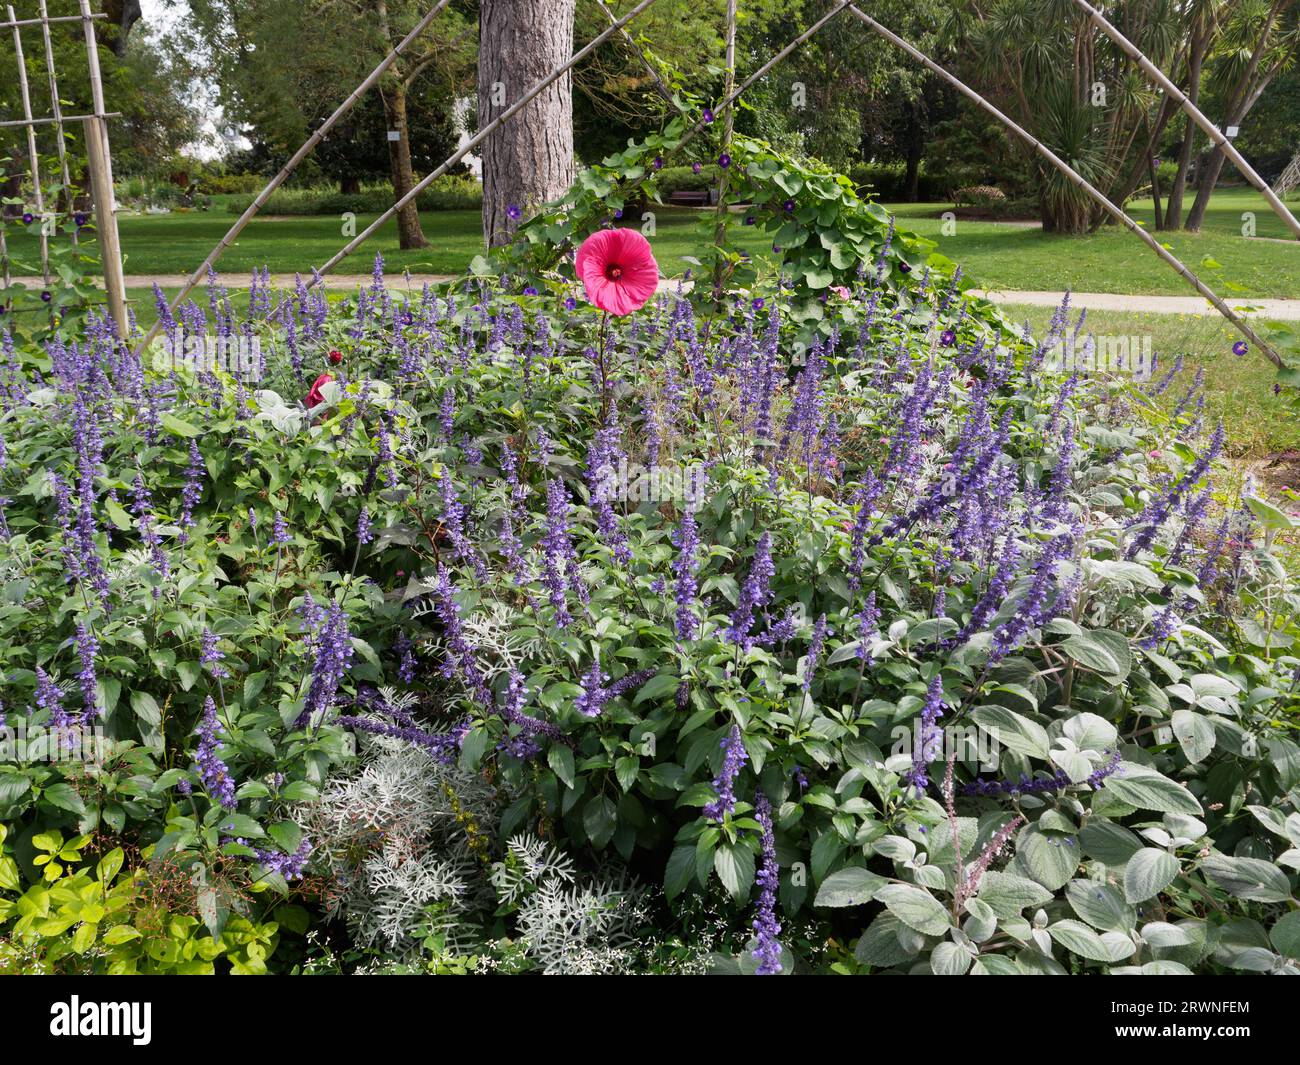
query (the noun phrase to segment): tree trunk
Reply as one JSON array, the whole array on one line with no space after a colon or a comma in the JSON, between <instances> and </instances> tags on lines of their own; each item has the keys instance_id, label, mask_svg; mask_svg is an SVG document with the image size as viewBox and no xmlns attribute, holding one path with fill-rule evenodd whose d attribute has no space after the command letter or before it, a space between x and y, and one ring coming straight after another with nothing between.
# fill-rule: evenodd
<instances>
[{"instance_id":1,"label":"tree trunk","mask_svg":"<svg viewBox=\"0 0 1300 1065\"><path fill-rule=\"evenodd\" d=\"M1161 201L1158 170L1155 161L1154 155L1148 150L1147 158L1152 190L1152 197L1154 208L1155 229L1162 229L1161 220Z\"/></svg>"},{"instance_id":2,"label":"tree trunk","mask_svg":"<svg viewBox=\"0 0 1300 1065\"><path fill-rule=\"evenodd\" d=\"M415 184L411 157L405 84L398 82L392 85L385 96L385 109L389 127L400 135L397 140L388 141L392 184L396 200L406 195ZM427 247L428 243L421 229L416 201L412 200L398 212L399 247L403 249L417 249Z\"/></svg>"},{"instance_id":3,"label":"tree trunk","mask_svg":"<svg viewBox=\"0 0 1300 1065\"><path fill-rule=\"evenodd\" d=\"M907 202L919 202L919 168L924 149L923 129L920 116L920 107L914 103L908 106L909 123L905 179L905 196Z\"/></svg>"},{"instance_id":4,"label":"tree trunk","mask_svg":"<svg viewBox=\"0 0 1300 1065\"><path fill-rule=\"evenodd\" d=\"M1178 170L1169 192L1164 223L1164 228L1174 230L1179 229L1181 222L1183 198L1189 170L1192 161L1194 145L1198 130L1190 115L1184 115L1185 128L1180 152ZM1198 104L1199 92L1204 51L1210 35L1208 30L1204 35L1197 36L1192 42L1189 60L1189 86L1186 96L1194 106Z\"/></svg>"},{"instance_id":5,"label":"tree trunk","mask_svg":"<svg viewBox=\"0 0 1300 1065\"><path fill-rule=\"evenodd\" d=\"M567 72L483 142L483 231L488 246L507 244L520 216L543 203L558 198L568 190L576 176L573 152L572 77ZM568 62L572 54L576 0L481 0L478 81L478 122L481 129L520 98L534 84Z\"/></svg>"}]
</instances>

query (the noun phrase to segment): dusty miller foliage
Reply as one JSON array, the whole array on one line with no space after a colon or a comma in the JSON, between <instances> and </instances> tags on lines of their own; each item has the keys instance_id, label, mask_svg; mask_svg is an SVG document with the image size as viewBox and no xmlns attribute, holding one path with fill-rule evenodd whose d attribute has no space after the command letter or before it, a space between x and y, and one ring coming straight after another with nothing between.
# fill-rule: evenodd
<instances>
[{"instance_id":1,"label":"dusty miller foliage","mask_svg":"<svg viewBox=\"0 0 1300 1065\"><path fill-rule=\"evenodd\" d=\"M602 880L582 877L571 858L546 841L527 833L510 838L499 861L483 862L482 847L494 836L499 814L498 795L480 778L434 760L425 750L397 739L361 734L357 770L330 778L319 800L301 813L333 889L327 893L327 915L345 919L354 943L397 961L411 961L431 931L440 936L450 954L471 954L485 942L484 924L496 910L512 914L523 953L545 974L623 973L633 968L648 915L646 892L621 873ZM383 700L402 709L403 696L384 689Z\"/></svg>"}]
</instances>

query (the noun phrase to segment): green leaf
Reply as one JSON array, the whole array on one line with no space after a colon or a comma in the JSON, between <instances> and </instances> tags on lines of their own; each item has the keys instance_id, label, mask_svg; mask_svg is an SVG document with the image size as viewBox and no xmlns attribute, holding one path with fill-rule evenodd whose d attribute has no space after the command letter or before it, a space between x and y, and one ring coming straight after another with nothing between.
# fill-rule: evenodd
<instances>
[{"instance_id":1,"label":"green leaf","mask_svg":"<svg viewBox=\"0 0 1300 1065\"><path fill-rule=\"evenodd\" d=\"M44 789L42 793L42 799L61 809L66 810L80 816L86 814L86 808L80 795L68 783L60 782Z\"/></svg>"},{"instance_id":2,"label":"green leaf","mask_svg":"<svg viewBox=\"0 0 1300 1065\"><path fill-rule=\"evenodd\" d=\"M167 412L163 412L160 417L161 424L171 432L186 438L196 437L201 433L201 429Z\"/></svg>"},{"instance_id":3,"label":"green leaf","mask_svg":"<svg viewBox=\"0 0 1300 1065\"><path fill-rule=\"evenodd\" d=\"M1062 650L1078 664L1098 673L1113 683L1118 683L1126 678L1132 669L1133 659L1128 639L1119 633L1104 629L1096 629L1069 637L1060 644Z\"/></svg>"},{"instance_id":4,"label":"green leaf","mask_svg":"<svg viewBox=\"0 0 1300 1065\"><path fill-rule=\"evenodd\" d=\"M981 880L977 897L988 905L1000 918L1009 919L1019 916L1024 909L1030 906L1041 906L1053 898L1053 893L1029 878L1010 873L990 871Z\"/></svg>"},{"instance_id":5,"label":"green leaf","mask_svg":"<svg viewBox=\"0 0 1300 1065\"><path fill-rule=\"evenodd\" d=\"M1286 902L1292 899L1288 877L1273 863L1259 859L1221 855L1211 855L1200 863L1200 870L1235 897L1266 903Z\"/></svg>"},{"instance_id":6,"label":"green leaf","mask_svg":"<svg viewBox=\"0 0 1300 1065\"><path fill-rule=\"evenodd\" d=\"M1270 941L1280 954L1290 958L1300 960L1300 911L1291 911L1278 919L1269 932Z\"/></svg>"},{"instance_id":7,"label":"green leaf","mask_svg":"<svg viewBox=\"0 0 1300 1065\"><path fill-rule=\"evenodd\" d=\"M1075 879L1066 888L1067 899L1075 913L1090 925L1102 932L1108 931L1127 932L1136 926L1136 911L1133 906L1127 904L1117 889L1106 883L1091 880Z\"/></svg>"},{"instance_id":8,"label":"green leaf","mask_svg":"<svg viewBox=\"0 0 1300 1065\"><path fill-rule=\"evenodd\" d=\"M1161 849L1148 847L1139 851L1130 858L1124 871L1124 893L1126 901L1134 904L1143 902L1159 894L1176 878L1180 871L1180 863L1175 856Z\"/></svg>"},{"instance_id":9,"label":"green leaf","mask_svg":"<svg viewBox=\"0 0 1300 1065\"><path fill-rule=\"evenodd\" d=\"M1200 803L1189 791L1174 781L1147 767L1128 762L1121 762L1118 772L1108 778L1103 789L1110 791L1114 796L1135 807L1163 812L1199 815L1203 813Z\"/></svg>"},{"instance_id":10,"label":"green leaf","mask_svg":"<svg viewBox=\"0 0 1300 1065\"><path fill-rule=\"evenodd\" d=\"M891 912L882 912L872 922L860 937L855 949L855 958L860 964L883 968L896 966L916 956L919 948L905 945L899 933L913 939L913 935Z\"/></svg>"},{"instance_id":11,"label":"green leaf","mask_svg":"<svg viewBox=\"0 0 1300 1065\"><path fill-rule=\"evenodd\" d=\"M814 907L845 907L865 904L871 900L877 891L887 883L886 879L863 868L853 867L839 870L831 874L822 882L814 902Z\"/></svg>"},{"instance_id":12,"label":"green leaf","mask_svg":"<svg viewBox=\"0 0 1300 1065\"><path fill-rule=\"evenodd\" d=\"M575 784L575 766L573 753L571 749L565 745L556 743L552 745L548 750L547 756L548 764L557 777L563 782L566 787L572 789Z\"/></svg>"},{"instance_id":13,"label":"green leaf","mask_svg":"<svg viewBox=\"0 0 1300 1065\"><path fill-rule=\"evenodd\" d=\"M933 950L930 960L931 971L936 975L960 976L965 974L973 961L970 951L964 947L949 941L945 941L938 944Z\"/></svg>"},{"instance_id":14,"label":"green leaf","mask_svg":"<svg viewBox=\"0 0 1300 1065\"><path fill-rule=\"evenodd\" d=\"M1215 746L1216 736L1213 724L1209 718L1189 709L1179 709L1173 713L1171 720L1172 730L1189 762L1196 764L1208 756Z\"/></svg>"},{"instance_id":15,"label":"green leaf","mask_svg":"<svg viewBox=\"0 0 1300 1065\"><path fill-rule=\"evenodd\" d=\"M1068 919L1056 922L1048 927L1048 931L1054 941L1073 953L1091 960L1106 962L1111 961L1110 953L1099 935L1085 924Z\"/></svg>"},{"instance_id":16,"label":"green leaf","mask_svg":"<svg viewBox=\"0 0 1300 1065\"><path fill-rule=\"evenodd\" d=\"M696 849L692 844L675 847L668 860L664 881L665 893L670 902L687 888L695 877Z\"/></svg>"},{"instance_id":17,"label":"green leaf","mask_svg":"<svg viewBox=\"0 0 1300 1065\"><path fill-rule=\"evenodd\" d=\"M950 917L942 904L927 891L912 884L886 884L875 892L875 898L884 904L890 912L910 928L927 935L943 935L953 926Z\"/></svg>"},{"instance_id":18,"label":"green leaf","mask_svg":"<svg viewBox=\"0 0 1300 1065\"><path fill-rule=\"evenodd\" d=\"M1013 752L1031 757L1048 758L1050 743L1045 729L1014 711L998 705L986 705L975 708L971 715L977 724Z\"/></svg>"},{"instance_id":19,"label":"green leaf","mask_svg":"<svg viewBox=\"0 0 1300 1065\"><path fill-rule=\"evenodd\" d=\"M739 901L747 897L755 872L754 853L744 844L723 843L713 854L714 868L724 886L732 898Z\"/></svg>"},{"instance_id":20,"label":"green leaf","mask_svg":"<svg viewBox=\"0 0 1300 1065\"><path fill-rule=\"evenodd\" d=\"M583 812L583 824L589 838L597 849L603 848L611 838L617 826L616 813L616 805L606 796L594 796L585 806Z\"/></svg>"},{"instance_id":21,"label":"green leaf","mask_svg":"<svg viewBox=\"0 0 1300 1065\"><path fill-rule=\"evenodd\" d=\"M1043 887L1053 892L1063 887L1073 876L1078 867L1079 859L1078 848L1068 844L1065 838L1058 834L1041 832L1035 825L1023 830L1017 839L1015 865Z\"/></svg>"}]
</instances>

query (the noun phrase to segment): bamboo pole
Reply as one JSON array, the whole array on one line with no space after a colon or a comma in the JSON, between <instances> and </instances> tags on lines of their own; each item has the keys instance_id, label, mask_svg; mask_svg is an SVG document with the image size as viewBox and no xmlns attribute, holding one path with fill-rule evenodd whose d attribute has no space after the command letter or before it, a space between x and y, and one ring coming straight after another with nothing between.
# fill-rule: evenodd
<instances>
[{"instance_id":1,"label":"bamboo pole","mask_svg":"<svg viewBox=\"0 0 1300 1065\"><path fill-rule=\"evenodd\" d=\"M63 119L48 16L47 0L40 0L39 6L45 58L56 136L57 153L63 185L63 195L69 207L73 207L70 171L68 163ZM74 245L80 243L75 223L71 231L71 238Z\"/></svg>"},{"instance_id":2,"label":"bamboo pole","mask_svg":"<svg viewBox=\"0 0 1300 1065\"><path fill-rule=\"evenodd\" d=\"M109 112L101 116L88 114L64 115L57 119L51 117L35 118L29 120L10 120L0 122L0 129L5 128L34 127L55 124L59 122L70 123L96 117L112 118L121 117L121 112Z\"/></svg>"},{"instance_id":3,"label":"bamboo pole","mask_svg":"<svg viewBox=\"0 0 1300 1065\"><path fill-rule=\"evenodd\" d=\"M1092 21L1154 81L1206 134L1214 145L1221 149L1242 175L1262 194L1273 210L1295 235L1300 240L1300 222L1211 120L1157 67L1123 34L1086 0L1073 0L1077 5L1088 14Z\"/></svg>"},{"instance_id":4,"label":"bamboo pole","mask_svg":"<svg viewBox=\"0 0 1300 1065\"><path fill-rule=\"evenodd\" d=\"M128 339L130 327L125 294L125 281L116 213L116 204L102 79L95 31L88 0L80 0L94 115L84 120L84 126L96 213L101 262L109 311L123 340Z\"/></svg>"},{"instance_id":5,"label":"bamboo pole","mask_svg":"<svg viewBox=\"0 0 1300 1065\"><path fill-rule=\"evenodd\" d=\"M840 0L840 2L761 66L751 75L720 104L714 115L731 109L735 102L754 84L813 36L836 15L850 7L852 0ZM675 150L680 150L706 127L707 123L701 121L685 134Z\"/></svg>"},{"instance_id":6,"label":"bamboo pole","mask_svg":"<svg viewBox=\"0 0 1300 1065\"><path fill-rule=\"evenodd\" d=\"M735 87L735 65L737 8L736 0L728 0L726 18L724 99L730 99ZM726 216L727 210L726 195L729 184L729 167L721 167L718 187L717 224L715 230L715 245L720 249L726 238ZM734 131L734 107L728 106L724 112L721 146L723 154L729 153L732 144ZM714 266L713 288L715 301L720 301L723 283L723 262L720 254Z\"/></svg>"},{"instance_id":7,"label":"bamboo pole","mask_svg":"<svg viewBox=\"0 0 1300 1065\"><path fill-rule=\"evenodd\" d=\"M0 23L0 29L37 25L49 23L83 22L87 19L96 20L108 19L107 15L103 13L94 13L85 15L45 17L29 19L11 20Z\"/></svg>"},{"instance_id":8,"label":"bamboo pole","mask_svg":"<svg viewBox=\"0 0 1300 1065\"><path fill-rule=\"evenodd\" d=\"M307 287L312 288L329 272L376 232L379 228L478 145L491 133L525 107L536 97L611 36L658 0L642 0L637 6L578 51L564 64L533 85L518 100L485 126L443 163L418 183L327 262L317 269Z\"/></svg>"},{"instance_id":9,"label":"bamboo pole","mask_svg":"<svg viewBox=\"0 0 1300 1065\"><path fill-rule=\"evenodd\" d=\"M42 277L45 284L49 283L49 244L46 226L44 195L41 182L39 160L34 129L28 80L20 28L15 24L12 31L15 49L21 100L26 127L26 135L36 213L40 223L39 237ZM7 9L10 24L16 23L16 15L11 4Z\"/></svg>"},{"instance_id":10,"label":"bamboo pole","mask_svg":"<svg viewBox=\"0 0 1300 1065\"><path fill-rule=\"evenodd\" d=\"M875 32L900 48L932 72L946 81L1017 135L1091 197L1119 222L1142 239L1161 259L1182 276L1251 342L1258 346L1277 367L1283 368L1285 364L1275 350L1256 334L1252 327L1182 263L1123 211L1058 156L974 90L906 41L864 13L851 3L849 11Z\"/></svg>"},{"instance_id":11,"label":"bamboo pole","mask_svg":"<svg viewBox=\"0 0 1300 1065\"><path fill-rule=\"evenodd\" d=\"M668 104L680 113L684 111L674 98L672 93L664 82L661 76L629 33L625 29L619 28L619 34L626 44L633 49L644 68L654 81L658 92ZM618 19L603 0L593 0L612 25Z\"/></svg>"},{"instance_id":12,"label":"bamboo pole","mask_svg":"<svg viewBox=\"0 0 1300 1065\"><path fill-rule=\"evenodd\" d=\"M218 259L265 204L270 197L329 133L332 129L379 80L408 47L425 31L451 0L439 1L372 71L300 147L263 189L192 274L171 303L170 312L174 316L184 299L205 278ZM157 321L142 340L139 350L143 350L158 334L161 327Z\"/></svg>"}]
</instances>

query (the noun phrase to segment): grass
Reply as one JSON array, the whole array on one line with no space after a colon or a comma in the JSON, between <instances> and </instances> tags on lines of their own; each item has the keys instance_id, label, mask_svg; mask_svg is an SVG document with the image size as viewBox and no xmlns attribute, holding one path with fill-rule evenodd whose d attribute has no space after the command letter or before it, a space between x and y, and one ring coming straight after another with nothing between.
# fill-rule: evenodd
<instances>
[{"instance_id":1,"label":"grass","mask_svg":"<svg viewBox=\"0 0 1300 1065\"><path fill-rule=\"evenodd\" d=\"M1227 433L1229 454L1236 458L1256 459L1279 452L1300 450L1300 422L1273 389L1277 371L1263 355L1252 350L1240 358L1232 353L1232 344L1241 337L1234 329L1216 315L1184 315L1149 313L1089 311L1084 331L1100 335L1152 337L1152 348L1159 359L1158 375L1168 369L1179 354L1185 357L1184 369L1160 400L1171 408L1188 391L1198 369L1204 368L1207 411L1211 417L1223 419ZM1015 321L1028 321L1041 337L1053 312L1051 308L1021 305L1003 305L1001 309Z\"/></svg>"},{"instance_id":2,"label":"grass","mask_svg":"<svg viewBox=\"0 0 1300 1065\"><path fill-rule=\"evenodd\" d=\"M1108 292L1141 295L1189 295L1193 290L1131 234L1112 226L1085 238L1054 235L1023 225L958 220L955 235L943 236L941 214L948 204L890 204L901 225L937 241L939 251L962 265L967 277L987 289ZM1214 196L1202 234L1158 234L1178 257L1225 297L1300 297L1300 242L1284 242L1287 231L1258 194L1248 189L1225 189ZM121 217L120 225L128 275L189 274L233 222L219 196L210 212ZM328 217L256 218L220 260L222 272L242 275L266 264L277 275L291 275L327 261L346 241L339 219ZM481 250L480 218L476 211L424 212L421 222L432 246L418 251L398 250L395 224L389 223L362 249L344 261L338 272L367 273L378 250L393 272L460 274ZM713 213L661 207L657 212L658 233L652 240L665 276L681 275L700 234L695 225ZM763 233L737 227L739 243L752 253L765 254L769 243ZM13 234L10 251L29 262L34 261L34 242L26 234ZM1150 226L1154 214L1150 201L1135 201L1130 208L1134 218ZM1242 237L1242 214L1253 211L1259 239ZM374 216L358 216L359 232ZM1221 266L1205 266L1207 257Z\"/></svg>"},{"instance_id":3,"label":"grass","mask_svg":"<svg viewBox=\"0 0 1300 1065\"><path fill-rule=\"evenodd\" d=\"M236 219L224 211L221 197L215 197L212 210L201 212L174 212L164 215L122 215L119 224L127 275L189 274L213 248ZM340 219L330 216L256 217L218 261L220 273L239 275L267 265L275 275L308 274L313 267L325 263L347 243ZM337 273L370 273L376 252L382 252L389 272L464 274L472 258L482 252L481 215L476 211L422 212L421 223L430 247L406 252L398 248L396 221L387 222L374 237L336 268ZM700 244L696 224L713 213L661 207L656 211L657 235L651 239L665 275L682 274L690 265L681 260ZM26 234L10 234L10 253L30 264L36 262L36 240ZM753 253L765 244L762 235L754 231L740 230L740 243ZM357 215L356 232L362 232L377 215Z\"/></svg>"},{"instance_id":4,"label":"grass","mask_svg":"<svg viewBox=\"0 0 1300 1065\"><path fill-rule=\"evenodd\" d=\"M940 214L949 207L940 203L891 205L901 224L937 242L939 251L962 266L967 276L986 289L1105 292L1139 295L1193 295L1193 289L1132 234L1117 226L1107 226L1094 235L1079 237L1048 234L1028 226L957 220L955 235L943 236ZM1213 196L1201 234L1175 232L1152 234L1223 297L1300 298L1300 241L1284 241L1289 231L1254 189L1224 189ZM1149 230L1153 229L1154 209L1150 200L1131 202L1128 213ZM1242 214L1254 212L1257 239L1242 236ZM1204 263L1207 258L1221 265L1217 268ZM1291 207L1300 213L1300 202Z\"/></svg>"}]
</instances>

